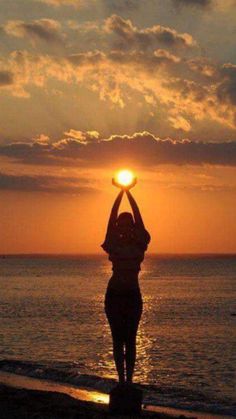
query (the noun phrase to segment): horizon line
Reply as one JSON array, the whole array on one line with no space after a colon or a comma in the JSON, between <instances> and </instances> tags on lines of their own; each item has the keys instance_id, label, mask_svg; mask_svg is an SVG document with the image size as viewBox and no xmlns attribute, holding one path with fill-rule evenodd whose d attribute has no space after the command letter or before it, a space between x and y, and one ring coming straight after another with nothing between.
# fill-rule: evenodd
<instances>
[{"instance_id":1,"label":"horizon line","mask_svg":"<svg viewBox=\"0 0 236 419\"><path fill-rule=\"evenodd\" d=\"M74 252L66 253L62 253L50 252L48 253L44 252L20 253L0 253L0 258L9 257L54 257L87 257L85 256L101 257L105 255L101 253L95 253L91 252L85 253L72 253ZM202 257L227 256L236 257L236 252L180 252L159 252L155 253L151 252L146 254L147 257L170 256L204 256Z\"/></svg>"}]
</instances>

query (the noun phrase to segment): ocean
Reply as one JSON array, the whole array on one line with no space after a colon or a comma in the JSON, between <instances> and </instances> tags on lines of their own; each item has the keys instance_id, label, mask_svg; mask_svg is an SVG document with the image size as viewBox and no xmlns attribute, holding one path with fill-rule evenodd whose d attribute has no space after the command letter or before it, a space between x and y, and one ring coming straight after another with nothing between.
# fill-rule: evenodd
<instances>
[{"instance_id":1,"label":"ocean","mask_svg":"<svg viewBox=\"0 0 236 419\"><path fill-rule=\"evenodd\" d=\"M143 295L144 307L137 338L137 358L134 381L143 387L146 403L236 416L235 389L236 345L236 256L215 256L211 255L193 256L160 256L146 256L140 275L140 287ZM10 256L0 258L0 369L4 370L108 391L116 378L116 373L112 355L112 342L109 328L104 312L104 295L111 272L110 263L105 256Z\"/></svg>"}]
</instances>

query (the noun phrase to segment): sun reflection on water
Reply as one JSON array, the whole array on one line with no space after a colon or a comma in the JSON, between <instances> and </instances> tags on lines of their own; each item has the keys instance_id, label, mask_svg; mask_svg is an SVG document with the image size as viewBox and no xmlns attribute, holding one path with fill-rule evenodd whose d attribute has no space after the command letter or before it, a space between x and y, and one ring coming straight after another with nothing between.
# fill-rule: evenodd
<instances>
[{"instance_id":1,"label":"sun reflection on water","mask_svg":"<svg viewBox=\"0 0 236 419\"><path fill-rule=\"evenodd\" d=\"M147 295L143 298L143 310L145 314L143 313L140 323L137 335L136 343L137 347L137 358L134 377L135 379L144 383L148 382L149 377L151 373L152 367L151 352L152 344L152 340L149 335L147 331L146 324L146 315L151 309L152 301L152 297Z\"/></svg>"}]
</instances>

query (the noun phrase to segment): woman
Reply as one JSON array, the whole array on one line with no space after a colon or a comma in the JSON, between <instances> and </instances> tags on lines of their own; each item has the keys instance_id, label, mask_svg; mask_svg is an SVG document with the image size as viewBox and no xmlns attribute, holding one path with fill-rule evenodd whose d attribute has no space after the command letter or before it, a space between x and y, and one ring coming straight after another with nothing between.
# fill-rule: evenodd
<instances>
[{"instance_id":1,"label":"woman","mask_svg":"<svg viewBox=\"0 0 236 419\"><path fill-rule=\"evenodd\" d=\"M122 188L115 201L110 216L105 240L101 247L109 254L109 259L112 263L113 274L109 281L105 298L105 311L110 325L113 341L113 353L120 384L126 382L131 384L134 370L136 355L136 336L138 327L142 312L142 300L138 280L138 276L140 269L140 265L144 258L144 254L150 241L150 236L144 226L142 218L138 207L134 199L129 190L136 184L136 179L130 186ZM124 193L126 193L134 215L128 212L123 212L118 216L119 207ZM114 185L120 187L117 183L113 180Z\"/></svg>"}]
</instances>

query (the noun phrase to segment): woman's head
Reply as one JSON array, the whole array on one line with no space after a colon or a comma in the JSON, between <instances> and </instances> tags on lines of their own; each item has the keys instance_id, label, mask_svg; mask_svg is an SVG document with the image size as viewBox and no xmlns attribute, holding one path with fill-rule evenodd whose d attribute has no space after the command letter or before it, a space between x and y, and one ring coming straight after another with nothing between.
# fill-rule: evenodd
<instances>
[{"instance_id":1,"label":"woman's head","mask_svg":"<svg viewBox=\"0 0 236 419\"><path fill-rule=\"evenodd\" d=\"M133 229L134 225L134 222L132 214L128 212L123 212L121 213L120 213L117 219L117 221L116 223L118 228L123 231L127 231Z\"/></svg>"}]
</instances>

